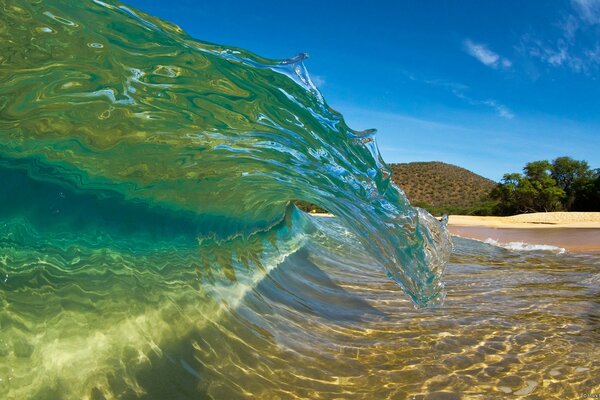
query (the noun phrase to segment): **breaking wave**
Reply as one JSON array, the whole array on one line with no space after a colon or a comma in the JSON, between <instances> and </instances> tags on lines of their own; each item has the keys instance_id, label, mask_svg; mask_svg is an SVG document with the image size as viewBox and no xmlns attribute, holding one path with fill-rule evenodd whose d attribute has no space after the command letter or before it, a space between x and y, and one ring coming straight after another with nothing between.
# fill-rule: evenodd
<instances>
[{"instance_id":1,"label":"breaking wave","mask_svg":"<svg viewBox=\"0 0 600 400\"><path fill-rule=\"evenodd\" d=\"M355 251L354 259L381 266L418 307L436 305L444 298L442 273L451 249L446 227L422 209L412 208L401 190L390 181L390 171L381 158L372 131L357 132L347 127L341 115L330 108L311 81L302 54L286 61L265 59L241 49L229 48L194 40L177 27L112 1L55 1L1 1L0 30L0 216L1 277L0 386L9 398L78 394L94 398L117 398L119 388L140 396L144 391L131 372L146 364L166 346L221 319L283 262L308 260L307 243L319 243L329 250L320 257L333 259L340 248ZM336 216L335 229L305 214L293 205L298 200L319 205Z\"/></svg>"}]
</instances>

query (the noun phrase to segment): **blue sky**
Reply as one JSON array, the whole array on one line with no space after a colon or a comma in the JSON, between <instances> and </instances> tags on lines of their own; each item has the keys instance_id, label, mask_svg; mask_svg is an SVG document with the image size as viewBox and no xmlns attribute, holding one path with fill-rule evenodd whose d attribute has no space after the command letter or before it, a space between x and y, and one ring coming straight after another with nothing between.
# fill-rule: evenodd
<instances>
[{"instance_id":1,"label":"blue sky","mask_svg":"<svg viewBox=\"0 0 600 400\"><path fill-rule=\"evenodd\" d=\"M442 161L459 165L497 181L504 173L520 171L526 162L565 155L587 160L593 168L600 168L600 0L568 0L483 2L479 0L445 1L304 1L140 0L125 0L126 4L175 23L196 38L210 42L241 47L270 58L286 58L305 51L311 56L306 64L315 82L331 106L343 113L350 126L355 129L378 128L378 144L386 162Z\"/></svg>"}]
</instances>

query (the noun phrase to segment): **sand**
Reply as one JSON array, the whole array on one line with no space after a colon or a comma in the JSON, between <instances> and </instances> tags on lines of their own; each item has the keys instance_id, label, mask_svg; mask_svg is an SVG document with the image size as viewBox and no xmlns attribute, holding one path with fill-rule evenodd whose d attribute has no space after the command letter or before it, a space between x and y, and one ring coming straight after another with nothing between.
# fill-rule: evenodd
<instances>
[{"instance_id":1,"label":"sand","mask_svg":"<svg viewBox=\"0 0 600 400\"><path fill-rule=\"evenodd\" d=\"M523 243L555 246L571 251L600 253L600 212L550 212L525 214L507 217L488 217L453 215L449 215L449 232L454 235L483 241L490 239L502 244L519 242ZM332 214L312 214L324 217L332 217Z\"/></svg>"},{"instance_id":2,"label":"sand","mask_svg":"<svg viewBox=\"0 0 600 400\"><path fill-rule=\"evenodd\" d=\"M505 217L491 216L476 216L454 215L449 215L449 226L464 226L479 227L502 228L591 228L600 229L600 212L549 212L545 213L531 213ZM312 216L327 217L334 217L329 213L313 213Z\"/></svg>"},{"instance_id":3,"label":"sand","mask_svg":"<svg viewBox=\"0 0 600 400\"><path fill-rule=\"evenodd\" d=\"M546 213L537 213L523 214L507 217L485 217L475 216L449 215L449 226L463 226L501 228L525 228L529 229L546 228L593 228L600 229L600 212L550 212Z\"/></svg>"},{"instance_id":4,"label":"sand","mask_svg":"<svg viewBox=\"0 0 600 400\"><path fill-rule=\"evenodd\" d=\"M549 245L577 252L600 252L600 212L552 212L524 214L507 217L486 217L451 215L449 219L449 232L454 235L480 240L493 240L499 243L523 243L541 245Z\"/></svg>"}]
</instances>

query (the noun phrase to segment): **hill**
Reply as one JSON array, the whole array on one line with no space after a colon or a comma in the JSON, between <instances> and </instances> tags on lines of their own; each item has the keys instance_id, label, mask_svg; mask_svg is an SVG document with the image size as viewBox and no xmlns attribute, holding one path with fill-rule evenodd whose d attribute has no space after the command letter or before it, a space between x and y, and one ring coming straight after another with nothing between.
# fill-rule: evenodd
<instances>
[{"instance_id":1,"label":"hill","mask_svg":"<svg viewBox=\"0 0 600 400\"><path fill-rule=\"evenodd\" d=\"M389 164L393 171L392 178L396 184L402 188L413 205L422 207L434 214L440 215L445 213L464 214L489 214L494 203L489 201L489 192L496 186L495 182L474 173L464 168L441 162L413 162L411 163Z\"/></svg>"}]
</instances>

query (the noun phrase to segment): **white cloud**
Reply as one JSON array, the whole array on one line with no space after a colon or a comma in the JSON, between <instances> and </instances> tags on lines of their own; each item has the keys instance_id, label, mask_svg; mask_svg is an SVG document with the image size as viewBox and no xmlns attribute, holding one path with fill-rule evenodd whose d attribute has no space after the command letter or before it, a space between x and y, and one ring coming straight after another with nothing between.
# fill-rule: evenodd
<instances>
[{"instance_id":1,"label":"white cloud","mask_svg":"<svg viewBox=\"0 0 600 400\"><path fill-rule=\"evenodd\" d=\"M574 42L578 31L580 28L580 20L573 15L568 15L564 21L560 25L564 33L565 39L570 42Z\"/></svg>"},{"instance_id":2,"label":"white cloud","mask_svg":"<svg viewBox=\"0 0 600 400\"><path fill-rule=\"evenodd\" d=\"M524 35L521 40L519 47L525 54L539 60L548 65L554 67L561 67L569 69L574 72L579 73L590 74L597 70L600 66L600 43L596 43L593 47L583 47L565 37L562 37L553 41L543 41L533 38L529 35Z\"/></svg>"},{"instance_id":3,"label":"white cloud","mask_svg":"<svg viewBox=\"0 0 600 400\"><path fill-rule=\"evenodd\" d=\"M482 102L482 104L486 105L494 109L498 115L504 118L509 119L513 119L516 115L506 106L497 102L496 100L490 99Z\"/></svg>"},{"instance_id":4,"label":"white cloud","mask_svg":"<svg viewBox=\"0 0 600 400\"><path fill-rule=\"evenodd\" d=\"M471 105L475 106L479 106L483 105L492 108L496 113L499 116L506 119L513 119L516 115L506 106L493 99L482 100L478 100L466 95L464 91L458 90L452 90L452 93L458 98L466 102Z\"/></svg>"},{"instance_id":5,"label":"white cloud","mask_svg":"<svg viewBox=\"0 0 600 400\"><path fill-rule=\"evenodd\" d=\"M596 44L595 48L586 50L584 53L588 60L597 64L600 65L600 44Z\"/></svg>"},{"instance_id":6,"label":"white cloud","mask_svg":"<svg viewBox=\"0 0 600 400\"><path fill-rule=\"evenodd\" d=\"M557 25L560 29L554 37L542 40L530 34L523 35L517 48L524 54L552 67L560 67L568 69L576 73L582 73L588 75L596 73L600 67L600 0L571 0L572 13L568 15Z\"/></svg>"},{"instance_id":7,"label":"white cloud","mask_svg":"<svg viewBox=\"0 0 600 400\"><path fill-rule=\"evenodd\" d=\"M508 119L513 119L516 115L506 106L493 99L483 100L475 99L467 94L470 90L470 87L462 83L449 81L441 79L430 79L405 71L401 72L409 79L416 82L421 82L431 86L437 87L446 90L469 105L479 107L483 105L492 108L498 116ZM597 53L600 55L600 48Z\"/></svg>"},{"instance_id":8,"label":"white cloud","mask_svg":"<svg viewBox=\"0 0 600 400\"><path fill-rule=\"evenodd\" d=\"M424 83L431 86L438 87L449 90L458 90L463 91L469 89L469 86L461 83L450 81L443 79L430 79L404 70L400 70L400 73L410 80L415 82Z\"/></svg>"},{"instance_id":9,"label":"white cloud","mask_svg":"<svg viewBox=\"0 0 600 400\"><path fill-rule=\"evenodd\" d=\"M465 39L463 43L466 52L470 55L475 58L483 64L492 68L509 68L512 66L512 62L508 59L503 57L491 50L484 44L476 43L469 39Z\"/></svg>"},{"instance_id":10,"label":"white cloud","mask_svg":"<svg viewBox=\"0 0 600 400\"><path fill-rule=\"evenodd\" d=\"M581 19L590 24L600 24L600 0L572 0L572 4Z\"/></svg>"}]
</instances>

